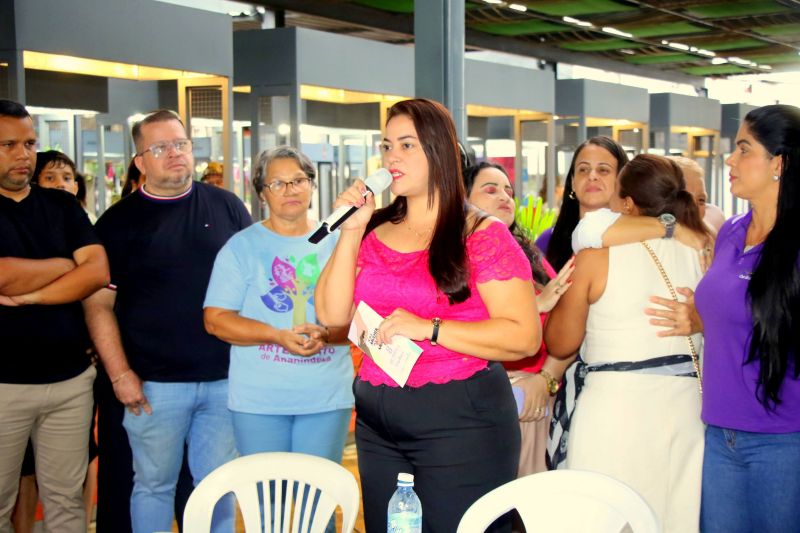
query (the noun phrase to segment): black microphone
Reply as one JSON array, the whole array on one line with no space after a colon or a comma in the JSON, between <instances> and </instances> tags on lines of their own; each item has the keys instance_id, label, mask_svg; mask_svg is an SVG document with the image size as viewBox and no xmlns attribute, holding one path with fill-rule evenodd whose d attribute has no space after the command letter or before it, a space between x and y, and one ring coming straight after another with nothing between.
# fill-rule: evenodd
<instances>
[{"instance_id":1,"label":"black microphone","mask_svg":"<svg viewBox=\"0 0 800 533\"><path fill-rule=\"evenodd\" d=\"M354 213L358 210L358 206L349 206L345 205L338 208L325 219L320 227L309 237L308 241L315 244L318 243L328 235L337 229ZM365 181L367 192L364 193L364 198L370 192L374 195L378 195L388 188L392 181L391 173L386 168L382 168L370 175Z\"/></svg>"}]
</instances>

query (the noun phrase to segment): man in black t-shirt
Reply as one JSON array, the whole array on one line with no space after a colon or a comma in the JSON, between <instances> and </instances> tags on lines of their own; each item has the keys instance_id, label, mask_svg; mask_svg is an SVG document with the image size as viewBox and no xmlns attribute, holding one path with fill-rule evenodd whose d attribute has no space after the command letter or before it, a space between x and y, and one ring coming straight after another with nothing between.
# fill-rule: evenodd
<instances>
[{"instance_id":1,"label":"man in black t-shirt","mask_svg":"<svg viewBox=\"0 0 800 533\"><path fill-rule=\"evenodd\" d=\"M103 289L86 301L89 329L102 358L117 397L127 408L123 422L131 447L135 475L131 506L131 520L134 533L170 530L172 526L174 492L186 442L188 446L189 465L196 484L217 467L236 457L232 425L227 405L227 381L229 346L204 331L202 304L217 251L235 233L252 223L241 201L230 192L192 181L192 144L179 117L170 111L157 111L136 124L132 131L137 150L135 164L147 178L146 184L110 208L98 221L96 228L108 252L111 269L111 285L115 290ZM217 508L215 532L233 529L233 508L231 500Z\"/></svg>"},{"instance_id":2,"label":"man in black t-shirt","mask_svg":"<svg viewBox=\"0 0 800 533\"><path fill-rule=\"evenodd\" d=\"M108 283L108 265L105 253L83 209L71 194L29 185L36 159L36 136L30 115L21 104L0 99L0 336L3 346L0 362L0 531L10 531L10 517L16 496L21 465L29 438L33 440L37 477L45 513L45 528L51 531L85 531L87 526L82 497L82 486L87 467L89 426L93 402L92 387L95 371L86 352L91 346L80 301Z\"/></svg>"}]
</instances>

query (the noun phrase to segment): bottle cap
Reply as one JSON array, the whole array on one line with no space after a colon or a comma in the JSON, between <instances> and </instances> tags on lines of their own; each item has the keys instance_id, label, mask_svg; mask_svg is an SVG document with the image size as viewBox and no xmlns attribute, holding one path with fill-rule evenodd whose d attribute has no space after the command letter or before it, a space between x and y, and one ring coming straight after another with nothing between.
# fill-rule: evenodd
<instances>
[{"instance_id":1,"label":"bottle cap","mask_svg":"<svg viewBox=\"0 0 800 533\"><path fill-rule=\"evenodd\" d=\"M414 482L414 476L413 474L405 473L399 473L397 478L398 482L404 483L408 483L413 484Z\"/></svg>"}]
</instances>

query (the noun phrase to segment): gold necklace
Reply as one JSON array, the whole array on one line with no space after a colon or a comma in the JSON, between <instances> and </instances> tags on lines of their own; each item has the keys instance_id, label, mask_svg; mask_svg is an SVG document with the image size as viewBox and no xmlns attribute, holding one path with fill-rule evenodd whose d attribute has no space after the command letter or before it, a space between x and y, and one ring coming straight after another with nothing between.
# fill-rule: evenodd
<instances>
[{"instance_id":1,"label":"gold necklace","mask_svg":"<svg viewBox=\"0 0 800 533\"><path fill-rule=\"evenodd\" d=\"M407 219L404 218L403 221L405 227L410 231L416 235L419 239L425 238L426 234L430 233L431 232L433 228L429 228L422 231L422 232L418 231L412 227L408 224Z\"/></svg>"}]
</instances>

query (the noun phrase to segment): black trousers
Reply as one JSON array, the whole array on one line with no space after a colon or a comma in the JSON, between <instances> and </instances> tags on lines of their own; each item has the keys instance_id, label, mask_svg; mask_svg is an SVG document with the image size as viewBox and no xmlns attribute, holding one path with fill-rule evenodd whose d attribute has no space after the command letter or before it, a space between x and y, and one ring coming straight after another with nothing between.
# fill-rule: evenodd
<instances>
[{"instance_id":1,"label":"black trousers","mask_svg":"<svg viewBox=\"0 0 800 533\"><path fill-rule=\"evenodd\" d=\"M397 474L401 472L413 473L415 477L415 490L423 505L423 533L454 533L462 516L472 503L486 493L516 477L520 450L520 433L516 406L506 373L500 364L491 363L488 369L479 372L467 379L440 384L429 384L418 388L375 386L356 378L354 385L357 414L356 439L362 488L366 533L384 533L387 529L387 505L396 487ZM490 531L510 531L510 519L502 517Z\"/></svg>"}]
</instances>

